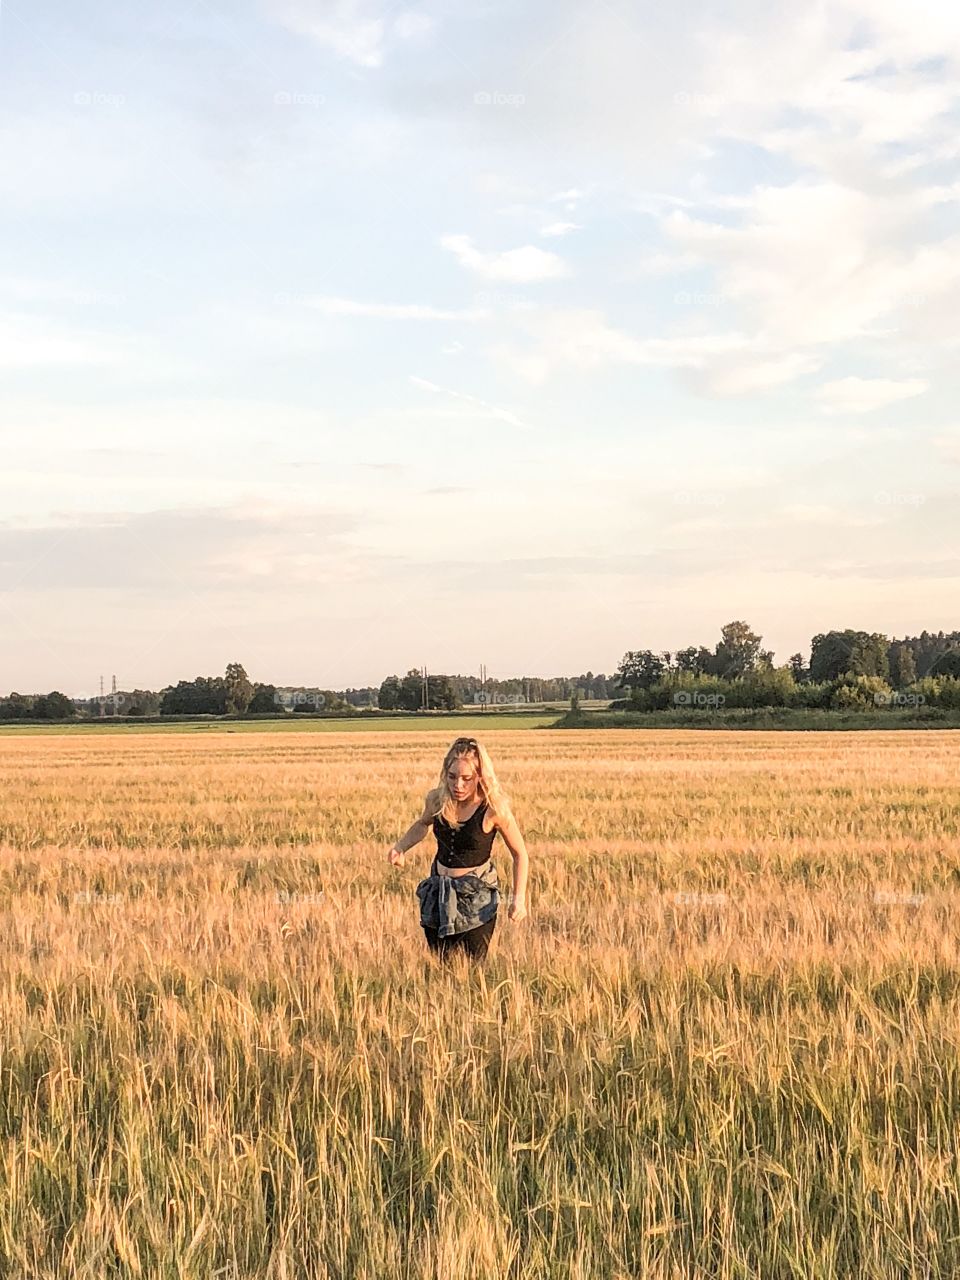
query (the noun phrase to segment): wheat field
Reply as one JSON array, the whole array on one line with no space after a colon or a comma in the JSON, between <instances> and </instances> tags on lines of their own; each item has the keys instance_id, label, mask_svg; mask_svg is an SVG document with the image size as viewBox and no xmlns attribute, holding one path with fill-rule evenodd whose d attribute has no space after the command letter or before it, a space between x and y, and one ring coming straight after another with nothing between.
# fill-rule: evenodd
<instances>
[{"instance_id":1,"label":"wheat field","mask_svg":"<svg viewBox=\"0 0 960 1280\"><path fill-rule=\"evenodd\" d=\"M529 918L513 925L502 908L486 969L436 965L419 928L414 886L430 869L432 836L392 869L384 857L437 779L449 732L120 734L0 738L0 1273L5 1277L266 1280L540 1280L952 1277L960 1274L960 734L947 731L848 733L500 730L484 734L530 852ZM493 850L504 890L510 887L510 856L499 840Z\"/></svg>"}]
</instances>

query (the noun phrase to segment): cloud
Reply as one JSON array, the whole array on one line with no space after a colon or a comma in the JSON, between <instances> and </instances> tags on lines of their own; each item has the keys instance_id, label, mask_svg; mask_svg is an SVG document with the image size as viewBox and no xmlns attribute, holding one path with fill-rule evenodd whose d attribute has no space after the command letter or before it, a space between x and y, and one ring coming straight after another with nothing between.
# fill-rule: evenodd
<instances>
[{"instance_id":1,"label":"cloud","mask_svg":"<svg viewBox=\"0 0 960 1280\"><path fill-rule=\"evenodd\" d=\"M482 409L485 416L491 416L510 425L526 430L536 430L530 424L525 422L509 411L476 397L439 386L432 382L413 375L409 375L409 380L412 384L430 392L446 395L477 406Z\"/></svg>"},{"instance_id":2,"label":"cloud","mask_svg":"<svg viewBox=\"0 0 960 1280\"><path fill-rule=\"evenodd\" d=\"M572 231L583 229L580 224L569 222L555 222L541 227L539 234L544 237L562 237L568 234Z\"/></svg>"},{"instance_id":3,"label":"cloud","mask_svg":"<svg viewBox=\"0 0 960 1280\"><path fill-rule=\"evenodd\" d=\"M273 0L268 8L275 20L296 33L306 35L320 45L331 49L338 57L365 67L377 68L383 64L386 44L391 35L402 41L416 40L430 32L434 26L433 19L427 14L417 11L403 11L387 22L394 5L362 0Z\"/></svg>"},{"instance_id":4,"label":"cloud","mask_svg":"<svg viewBox=\"0 0 960 1280\"><path fill-rule=\"evenodd\" d=\"M902 301L920 295L931 297L951 290L960 278L960 237L908 246L920 214L919 201L907 193L879 202L869 194L831 182L802 182L756 189L750 210L736 227L710 223L676 210L665 219L664 230L676 246L713 270L720 292L738 306L754 325L786 345L835 343L891 331L882 321L902 322Z\"/></svg>"},{"instance_id":5,"label":"cloud","mask_svg":"<svg viewBox=\"0 0 960 1280\"><path fill-rule=\"evenodd\" d=\"M288 298L290 300L331 315L358 316L389 319L471 321L484 318L490 313L482 308L465 310L445 309L419 304L396 304L377 302L367 302L328 296L305 296L301 298Z\"/></svg>"},{"instance_id":6,"label":"cloud","mask_svg":"<svg viewBox=\"0 0 960 1280\"><path fill-rule=\"evenodd\" d=\"M566 189L552 194L549 198L549 202L554 203L563 203L568 210L573 210L580 201L584 198L586 193L582 190L577 188Z\"/></svg>"},{"instance_id":7,"label":"cloud","mask_svg":"<svg viewBox=\"0 0 960 1280\"><path fill-rule=\"evenodd\" d=\"M860 413L872 411L903 399L919 396L928 390L929 383L921 379L867 379L851 376L826 383L815 393L825 412L841 412Z\"/></svg>"},{"instance_id":8,"label":"cloud","mask_svg":"<svg viewBox=\"0 0 960 1280\"><path fill-rule=\"evenodd\" d=\"M382 64L385 27L384 19L374 16L375 7L358 0L273 0L270 8L275 19L296 33L308 36L320 45L330 48L337 56L365 67L378 67Z\"/></svg>"},{"instance_id":9,"label":"cloud","mask_svg":"<svg viewBox=\"0 0 960 1280\"><path fill-rule=\"evenodd\" d=\"M87 329L71 328L39 315L9 312L0 314L0 367L16 368L65 365L83 366L118 365L133 358L129 340Z\"/></svg>"},{"instance_id":10,"label":"cloud","mask_svg":"<svg viewBox=\"0 0 960 1280\"><path fill-rule=\"evenodd\" d=\"M351 559L339 536L361 525L357 517L318 510L279 508L250 503L235 507L88 514L37 527L0 526L0 562L4 591L30 592L55 589L122 590L142 589L178 595L181 590L231 588L268 575L310 585L327 576L336 576L338 563Z\"/></svg>"},{"instance_id":11,"label":"cloud","mask_svg":"<svg viewBox=\"0 0 960 1280\"><path fill-rule=\"evenodd\" d=\"M610 326L600 311L585 309L537 309L519 314L522 326L535 341L522 346L504 344L496 349L497 356L533 383L542 383L551 373L572 367L594 371L612 363L690 370L700 391L712 396L734 396L779 385L820 367L817 358L801 353L784 351L761 337L753 337L738 331L691 333L668 337L638 338Z\"/></svg>"},{"instance_id":12,"label":"cloud","mask_svg":"<svg viewBox=\"0 0 960 1280\"><path fill-rule=\"evenodd\" d=\"M463 235L444 235L440 242L443 248L453 253L463 267L489 279L517 282L530 282L561 277L569 274L569 269L560 257L535 246L527 246L503 252L483 252L475 248L470 237Z\"/></svg>"}]
</instances>

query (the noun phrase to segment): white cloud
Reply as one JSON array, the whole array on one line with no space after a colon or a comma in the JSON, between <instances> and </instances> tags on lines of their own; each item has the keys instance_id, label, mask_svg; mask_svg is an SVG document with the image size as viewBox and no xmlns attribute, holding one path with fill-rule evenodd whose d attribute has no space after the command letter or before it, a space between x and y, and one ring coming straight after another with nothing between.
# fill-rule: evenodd
<instances>
[{"instance_id":1,"label":"white cloud","mask_svg":"<svg viewBox=\"0 0 960 1280\"><path fill-rule=\"evenodd\" d=\"M434 28L434 20L428 15L418 10L408 10L401 13L395 20L393 24L393 30L401 39L415 39L428 33Z\"/></svg>"},{"instance_id":2,"label":"white cloud","mask_svg":"<svg viewBox=\"0 0 960 1280\"><path fill-rule=\"evenodd\" d=\"M569 222L555 222L542 227L540 230L540 235L546 237L562 237L573 231L583 229L580 224Z\"/></svg>"},{"instance_id":3,"label":"white cloud","mask_svg":"<svg viewBox=\"0 0 960 1280\"><path fill-rule=\"evenodd\" d=\"M72 329L37 315L25 313L0 313L0 367L15 368L64 365L116 365L132 359L129 340L85 329Z\"/></svg>"},{"instance_id":4,"label":"white cloud","mask_svg":"<svg viewBox=\"0 0 960 1280\"><path fill-rule=\"evenodd\" d=\"M510 425L519 427L525 430L536 430L530 424L522 420L513 413L498 406L476 397L440 386L428 380L409 374L409 380L411 384L435 394L441 394L478 406L483 412L483 416L491 416Z\"/></svg>"},{"instance_id":5,"label":"white cloud","mask_svg":"<svg viewBox=\"0 0 960 1280\"><path fill-rule=\"evenodd\" d=\"M483 252L475 248L471 238L464 235L446 235L441 238L441 246L454 254L462 266L486 278L516 282L530 282L561 277L569 274L569 269L560 257L535 246L528 246L501 252Z\"/></svg>"},{"instance_id":6,"label":"white cloud","mask_svg":"<svg viewBox=\"0 0 960 1280\"><path fill-rule=\"evenodd\" d=\"M465 310L444 309L422 304L394 304L378 302L366 302L337 297L317 295L294 299L311 308L332 315L358 316L390 319L471 321L483 318L490 313L481 308Z\"/></svg>"},{"instance_id":7,"label":"white cloud","mask_svg":"<svg viewBox=\"0 0 960 1280\"><path fill-rule=\"evenodd\" d=\"M700 265L701 260L693 253L678 253L654 252L645 255L634 268L635 274L642 275L661 276L689 270Z\"/></svg>"},{"instance_id":8,"label":"white cloud","mask_svg":"<svg viewBox=\"0 0 960 1280\"><path fill-rule=\"evenodd\" d=\"M915 397L928 391L928 383L921 379L867 379L851 376L826 383L817 392L817 398L826 412L845 412L860 413L875 410L900 400Z\"/></svg>"},{"instance_id":9,"label":"white cloud","mask_svg":"<svg viewBox=\"0 0 960 1280\"><path fill-rule=\"evenodd\" d=\"M363 0L271 0L270 8L275 19L296 33L308 36L319 44L328 47L339 57L365 67L378 67L382 65L385 23L382 17L376 17L378 7Z\"/></svg>"},{"instance_id":10,"label":"white cloud","mask_svg":"<svg viewBox=\"0 0 960 1280\"><path fill-rule=\"evenodd\" d=\"M298 34L306 35L317 43L332 50L338 57L364 67L379 67L383 64L388 40L391 35L402 41L418 40L433 30L434 20L428 13L413 9L403 10L388 23L394 5L373 0L270 0L269 11L276 20Z\"/></svg>"},{"instance_id":11,"label":"white cloud","mask_svg":"<svg viewBox=\"0 0 960 1280\"><path fill-rule=\"evenodd\" d=\"M688 370L705 395L734 396L779 385L820 367L816 356L782 350L763 338L732 330L720 333L688 333L669 337L637 338L610 326L599 310L551 309L541 308L519 314L523 328L534 341L522 346L503 344L494 351L506 364L533 383L543 383L551 373L573 367L591 371L617 363Z\"/></svg>"}]
</instances>

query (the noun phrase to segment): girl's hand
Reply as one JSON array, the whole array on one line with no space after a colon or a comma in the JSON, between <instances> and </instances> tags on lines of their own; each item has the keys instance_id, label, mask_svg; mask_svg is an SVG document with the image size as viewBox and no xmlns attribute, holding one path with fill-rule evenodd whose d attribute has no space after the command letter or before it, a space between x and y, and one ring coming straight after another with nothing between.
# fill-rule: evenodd
<instances>
[{"instance_id":1,"label":"girl's hand","mask_svg":"<svg viewBox=\"0 0 960 1280\"><path fill-rule=\"evenodd\" d=\"M521 922L527 915L527 909L524 901L515 899L511 901L508 910L508 918L514 922Z\"/></svg>"},{"instance_id":2,"label":"girl's hand","mask_svg":"<svg viewBox=\"0 0 960 1280\"><path fill-rule=\"evenodd\" d=\"M389 851L387 856L390 863L395 866L403 867L405 864L405 856L404 852L400 851L394 846Z\"/></svg>"}]
</instances>

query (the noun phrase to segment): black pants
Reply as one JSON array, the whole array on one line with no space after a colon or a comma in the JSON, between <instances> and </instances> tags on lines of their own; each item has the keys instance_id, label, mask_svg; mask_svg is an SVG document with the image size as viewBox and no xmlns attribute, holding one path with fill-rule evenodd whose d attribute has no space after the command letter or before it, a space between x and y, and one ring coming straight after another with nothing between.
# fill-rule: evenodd
<instances>
[{"instance_id":1,"label":"black pants","mask_svg":"<svg viewBox=\"0 0 960 1280\"><path fill-rule=\"evenodd\" d=\"M496 914L487 922L467 931L441 938L436 929L422 925L430 951L436 953L441 961L447 960L452 953L460 952L482 965L485 961L496 923Z\"/></svg>"}]
</instances>

